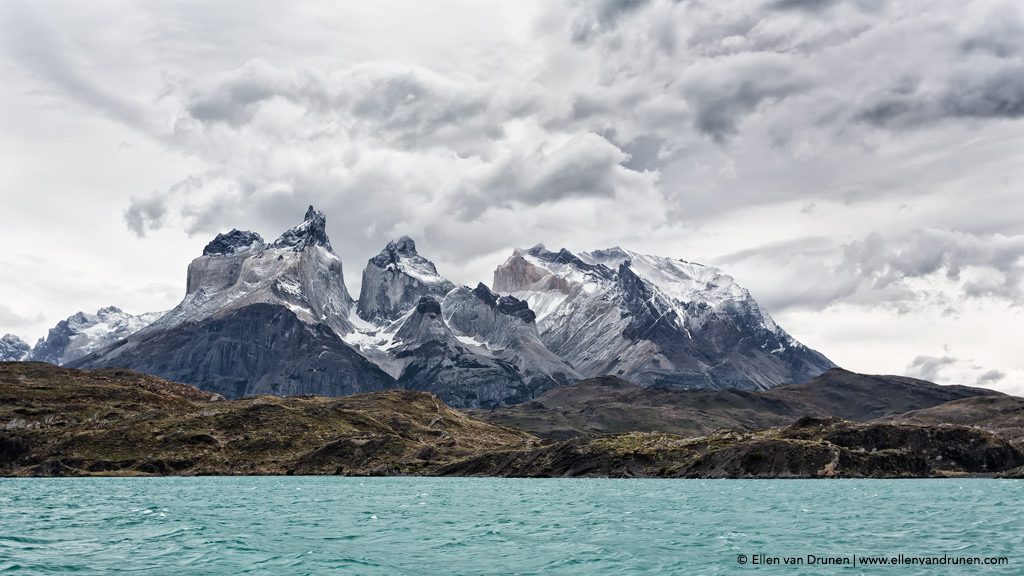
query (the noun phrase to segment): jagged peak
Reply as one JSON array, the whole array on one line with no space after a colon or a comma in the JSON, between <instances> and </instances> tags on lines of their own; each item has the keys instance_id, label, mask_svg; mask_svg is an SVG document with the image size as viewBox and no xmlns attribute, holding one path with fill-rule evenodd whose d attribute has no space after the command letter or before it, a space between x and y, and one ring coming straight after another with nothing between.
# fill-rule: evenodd
<instances>
[{"instance_id":1,"label":"jagged peak","mask_svg":"<svg viewBox=\"0 0 1024 576\"><path fill-rule=\"evenodd\" d=\"M528 324L535 322L536 318L536 313L530 309L528 302L519 299L510 295L505 295L497 298L496 305L498 311L504 314L517 317Z\"/></svg>"},{"instance_id":2,"label":"jagged peak","mask_svg":"<svg viewBox=\"0 0 1024 576\"><path fill-rule=\"evenodd\" d=\"M625 259L631 258L632 253L616 245L608 248L595 250L590 254L594 257L600 260L609 260L622 258Z\"/></svg>"},{"instance_id":3,"label":"jagged peak","mask_svg":"<svg viewBox=\"0 0 1024 576\"><path fill-rule=\"evenodd\" d=\"M290 229L281 235L272 245L276 248L291 247L296 250L301 250L308 246L322 246L331 251L330 243L326 231L326 217L324 213L310 205L305 214L303 222L297 226Z\"/></svg>"},{"instance_id":4,"label":"jagged peak","mask_svg":"<svg viewBox=\"0 0 1024 576\"><path fill-rule=\"evenodd\" d=\"M304 221L308 222L313 221L317 221L326 224L326 217L324 212L317 209L313 206L309 205L306 212L304 216Z\"/></svg>"},{"instance_id":5,"label":"jagged peak","mask_svg":"<svg viewBox=\"0 0 1024 576\"><path fill-rule=\"evenodd\" d=\"M431 296L422 296L419 300L416 307L416 313L421 314L427 314L439 316L441 315L441 305L438 300Z\"/></svg>"},{"instance_id":6,"label":"jagged peak","mask_svg":"<svg viewBox=\"0 0 1024 576\"><path fill-rule=\"evenodd\" d=\"M498 295L481 282L470 292L476 297L492 306L496 305L498 299Z\"/></svg>"},{"instance_id":7,"label":"jagged peak","mask_svg":"<svg viewBox=\"0 0 1024 576\"><path fill-rule=\"evenodd\" d=\"M101 308L97 311L97 316L104 316L112 314L123 314L123 310L116 306L109 306Z\"/></svg>"},{"instance_id":8,"label":"jagged peak","mask_svg":"<svg viewBox=\"0 0 1024 576\"><path fill-rule=\"evenodd\" d=\"M415 242L411 237L403 235L396 240L389 241L379 254L368 261L372 264L382 268L390 264L397 264L403 257L421 260L433 267L433 264L419 255L417 251ZM436 267L433 271L436 275Z\"/></svg>"},{"instance_id":9,"label":"jagged peak","mask_svg":"<svg viewBox=\"0 0 1024 576\"><path fill-rule=\"evenodd\" d=\"M488 305L501 313L517 317L527 323L531 323L535 321L536 315L529 307L527 302L510 295L500 295L493 291L482 283L479 283L471 292L474 296Z\"/></svg>"},{"instance_id":10,"label":"jagged peak","mask_svg":"<svg viewBox=\"0 0 1024 576\"><path fill-rule=\"evenodd\" d=\"M406 254L410 255L417 254L417 251L415 241L409 236L404 235L399 238L388 243L387 249L399 254Z\"/></svg>"},{"instance_id":11,"label":"jagged peak","mask_svg":"<svg viewBox=\"0 0 1024 576\"><path fill-rule=\"evenodd\" d=\"M203 249L203 256L220 255L229 255L255 248L263 246L264 242L263 238L256 232L233 229L226 233L220 233Z\"/></svg>"}]
</instances>

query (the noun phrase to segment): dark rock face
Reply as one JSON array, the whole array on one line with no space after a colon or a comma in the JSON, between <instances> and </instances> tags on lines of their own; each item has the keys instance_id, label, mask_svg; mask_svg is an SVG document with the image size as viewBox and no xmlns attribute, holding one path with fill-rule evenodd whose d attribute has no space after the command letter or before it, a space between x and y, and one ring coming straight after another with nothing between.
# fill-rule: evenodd
<instances>
[{"instance_id":1,"label":"dark rock face","mask_svg":"<svg viewBox=\"0 0 1024 576\"><path fill-rule=\"evenodd\" d=\"M504 403L522 402L530 397L530 391L516 367L504 361L471 352L455 338L441 316L442 310L440 302L426 295L418 301L415 313L405 318L396 333L397 340L404 343L396 349L396 357L406 365L398 381L399 387L435 393L450 405L461 408L491 407Z\"/></svg>"},{"instance_id":2,"label":"dark rock face","mask_svg":"<svg viewBox=\"0 0 1024 576\"><path fill-rule=\"evenodd\" d=\"M538 336L534 313L525 302L509 296L499 296L480 283L473 291L463 286L453 290L445 297L442 306L445 321L456 334L469 338L487 354L514 366L534 397L552 388L579 379L573 368L545 347Z\"/></svg>"},{"instance_id":3,"label":"dark rock face","mask_svg":"<svg viewBox=\"0 0 1024 576\"><path fill-rule=\"evenodd\" d=\"M574 268L583 271L592 273L599 277L611 280L614 276L613 270L602 264L589 264L565 248L560 249L558 252L552 252L548 250L542 245L537 245L527 251L527 253L543 261L558 264L569 264Z\"/></svg>"},{"instance_id":4,"label":"dark rock face","mask_svg":"<svg viewBox=\"0 0 1024 576\"><path fill-rule=\"evenodd\" d=\"M431 297L425 296L420 298L417 304L416 309L417 314L428 314L435 318L441 315L441 304L435 299Z\"/></svg>"},{"instance_id":5,"label":"dark rock face","mask_svg":"<svg viewBox=\"0 0 1024 576\"><path fill-rule=\"evenodd\" d=\"M127 368L185 383L232 398L261 394L290 395L312 394L328 396L337 396L395 388L394 380L345 344L332 330L324 325L306 325L283 305L255 304L194 324L188 324L146 335L138 340L124 343L118 348L105 350L101 359L91 355L69 365L86 369L100 366L93 363L101 360L102 366Z\"/></svg>"},{"instance_id":6,"label":"dark rock face","mask_svg":"<svg viewBox=\"0 0 1024 576\"><path fill-rule=\"evenodd\" d=\"M449 475L535 477L578 477L789 478L912 478L962 474L984 474L1011 473L1024 463L1024 454L1005 440L983 431L959 427L922 427L881 424L857 424L836 419L816 419L810 418L789 427L745 434L729 432L689 439L660 433L638 433L586 438L576 438L536 448L485 454L445 466L439 473Z\"/></svg>"},{"instance_id":7,"label":"dark rock face","mask_svg":"<svg viewBox=\"0 0 1024 576\"><path fill-rule=\"evenodd\" d=\"M0 340L0 361L21 361L27 359L31 351L31 346L19 337L11 334L5 334Z\"/></svg>"},{"instance_id":8,"label":"dark rock face","mask_svg":"<svg viewBox=\"0 0 1024 576\"><path fill-rule=\"evenodd\" d=\"M479 283L472 291L472 294L485 303L492 307L497 307L498 295L492 291L485 285L483 283Z\"/></svg>"},{"instance_id":9,"label":"dark rock face","mask_svg":"<svg viewBox=\"0 0 1024 576\"><path fill-rule=\"evenodd\" d=\"M203 250L203 255L229 255L252 248L260 248L264 243L263 238L257 233L249 231L241 231L233 228L230 232L218 234Z\"/></svg>"},{"instance_id":10,"label":"dark rock face","mask_svg":"<svg viewBox=\"0 0 1024 576\"><path fill-rule=\"evenodd\" d=\"M395 241L389 242L385 248L376 256L370 259L369 263L381 268L385 267L392 264L397 264L401 261L402 257L409 257L418 255L415 243L413 239L407 236L403 236Z\"/></svg>"},{"instance_id":11,"label":"dark rock face","mask_svg":"<svg viewBox=\"0 0 1024 576\"><path fill-rule=\"evenodd\" d=\"M513 296L508 295L500 296L492 291L482 283L478 283L477 287L472 290L472 294L485 303L499 312L506 315L513 316L527 323L532 323L536 320L536 315L530 308L528 303Z\"/></svg>"},{"instance_id":12,"label":"dark rock face","mask_svg":"<svg viewBox=\"0 0 1024 576\"><path fill-rule=\"evenodd\" d=\"M536 320L536 315L529 307L528 303L509 295L505 295L498 299L497 304L498 311L504 314L517 317L526 323L532 323Z\"/></svg>"}]
</instances>

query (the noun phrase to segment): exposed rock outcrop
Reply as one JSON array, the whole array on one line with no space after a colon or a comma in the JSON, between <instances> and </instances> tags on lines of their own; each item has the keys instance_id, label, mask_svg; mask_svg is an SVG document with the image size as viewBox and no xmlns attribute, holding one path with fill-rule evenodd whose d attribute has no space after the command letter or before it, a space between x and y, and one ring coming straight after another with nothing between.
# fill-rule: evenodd
<instances>
[{"instance_id":1,"label":"exposed rock outcrop","mask_svg":"<svg viewBox=\"0 0 1024 576\"><path fill-rule=\"evenodd\" d=\"M342 395L395 387L394 379L364 358L340 338L354 329L349 318L354 304L345 287L341 259L331 251L323 213L309 207L302 223L284 233L268 247L255 233L235 231L220 235L189 266L186 296L178 306L150 325L126 339L73 362L74 367L112 367L129 368L200 386L231 397L270 393L284 395L303 394Z\"/></svg>"},{"instance_id":2,"label":"exposed rock outcrop","mask_svg":"<svg viewBox=\"0 0 1024 576\"><path fill-rule=\"evenodd\" d=\"M413 307L425 295L439 300L455 287L453 283L439 275L433 263L417 253L415 243L411 238L405 236L390 243L376 256L369 260L363 272L361 288L357 309L359 316L366 321L382 324L396 320Z\"/></svg>"}]
</instances>

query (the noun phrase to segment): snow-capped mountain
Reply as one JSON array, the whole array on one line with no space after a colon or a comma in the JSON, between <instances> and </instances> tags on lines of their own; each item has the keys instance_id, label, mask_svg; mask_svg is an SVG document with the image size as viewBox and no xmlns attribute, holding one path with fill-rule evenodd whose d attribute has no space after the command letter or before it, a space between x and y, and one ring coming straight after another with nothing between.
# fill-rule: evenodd
<instances>
[{"instance_id":1,"label":"snow-capped mountain","mask_svg":"<svg viewBox=\"0 0 1024 576\"><path fill-rule=\"evenodd\" d=\"M641 254L619 248L574 254L566 250L552 252L539 245L527 250L518 250L494 272L494 288L526 301L536 313L541 340L550 350L572 365L584 377L612 374L641 384L663 386L764 389L782 382L804 382L834 365L822 355L800 344L777 325L746 291L718 269L680 260Z\"/></svg>"},{"instance_id":2,"label":"snow-capped mountain","mask_svg":"<svg viewBox=\"0 0 1024 576\"><path fill-rule=\"evenodd\" d=\"M186 295L182 302L151 326L149 330L166 330L185 323L194 323L257 303L285 306L307 324L324 323L340 335L353 330L349 317L355 304L345 285L341 259L332 250L326 231L326 216L310 205L301 224L287 231L268 246L256 232L234 230L218 236L205 247L203 255L189 263Z\"/></svg>"},{"instance_id":3,"label":"snow-capped mountain","mask_svg":"<svg viewBox=\"0 0 1024 576\"><path fill-rule=\"evenodd\" d=\"M256 232L234 230L217 236L188 267L185 296L179 305L162 316L140 319L128 334L105 328L80 328L100 324L76 315L63 324L76 335L74 350L92 352L69 363L74 367L127 367L195 385L231 397L268 393L342 395L397 387L431 391L456 407L488 407L527 400L553 387L591 376L617 375L644 385L760 389L784 382L803 382L833 366L825 357L799 343L782 330L733 279L712 267L614 248L574 254L566 250L551 253L542 246L517 251L495 271L493 288L459 286L442 276L431 261L418 253L414 240L405 236L389 243L365 265L359 301L353 300L345 286L342 262L329 244L325 215L310 206L302 222L268 245ZM88 329L110 335L107 341L81 339ZM61 355L71 348L59 348L62 332L50 339ZM115 308L98 312L113 319Z\"/></svg>"},{"instance_id":4,"label":"snow-capped mountain","mask_svg":"<svg viewBox=\"0 0 1024 576\"><path fill-rule=\"evenodd\" d=\"M0 340L0 361L22 361L28 359L31 352L31 346L19 337L12 334L5 334Z\"/></svg>"},{"instance_id":5,"label":"snow-capped mountain","mask_svg":"<svg viewBox=\"0 0 1024 576\"><path fill-rule=\"evenodd\" d=\"M46 337L38 340L28 359L60 365L70 362L108 346L137 332L164 315L164 311L132 315L114 306L98 309L95 314L79 312L59 322L55 327L50 329Z\"/></svg>"},{"instance_id":6,"label":"snow-capped mountain","mask_svg":"<svg viewBox=\"0 0 1024 576\"><path fill-rule=\"evenodd\" d=\"M418 253L413 239L403 237L388 244L380 254L369 260L365 269L357 309L362 322L344 339L397 380L401 387L434 392L452 405L466 407L486 407L528 399L556 385L577 379L574 370L544 348L533 324L533 314L525 303L509 298L500 299L485 287L480 287L486 294L456 285L439 274L434 264Z\"/></svg>"},{"instance_id":7,"label":"snow-capped mountain","mask_svg":"<svg viewBox=\"0 0 1024 576\"><path fill-rule=\"evenodd\" d=\"M381 325L397 319L418 303L420 297L429 295L439 300L455 287L454 283L439 275L434 264L417 253L415 241L404 235L399 240L390 242L378 255L370 259L362 275L361 289L357 309L360 318Z\"/></svg>"},{"instance_id":8,"label":"snow-capped mountain","mask_svg":"<svg viewBox=\"0 0 1024 576\"><path fill-rule=\"evenodd\" d=\"M340 337L353 331L354 303L345 286L341 259L333 252L325 228L325 214L309 207L302 223L289 230L268 246L257 233L236 230L218 235L188 267L186 295L180 304L149 326L125 340L72 363L72 367L126 367L191 384L232 397L260 394L314 394L334 396L392 388L395 380L346 344Z\"/></svg>"}]
</instances>

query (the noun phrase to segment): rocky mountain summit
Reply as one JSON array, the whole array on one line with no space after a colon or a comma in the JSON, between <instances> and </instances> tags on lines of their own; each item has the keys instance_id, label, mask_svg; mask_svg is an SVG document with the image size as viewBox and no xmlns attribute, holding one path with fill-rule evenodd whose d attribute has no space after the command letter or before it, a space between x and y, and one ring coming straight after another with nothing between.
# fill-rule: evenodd
<instances>
[{"instance_id":1,"label":"rocky mountain summit","mask_svg":"<svg viewBox=\"0 0 1024 576\"><path fill-rule=\"evenodd\" d=\"M0 361L22 361L27 359L31 353L32 349L30 345L19 337L12 334L5 334L0 340Z\"/></svg>"},{"instance_id":2,"label":"rocky mountain summit","mask_svg":"<svg viewBox=\"0 0 1024 576\"><path fill-rule=\"evenodd\" d=\"M415 243L411 238L404 236L396 241L389 242L380 254L370 259L362 274L361 290L357 307L358 316L367 321L382 324L396 320L418 303L420 297L429 296L439 300L455 287L454 283L440 276L432 262L418 254Z\"/></svg>"},{"instance_id":3,"label":"rocky mountain summit","mask_svg":"<svg viewBox=\"0 0 1024 576\"><path fill-rule=\"evenodd\" d=\"M834 365L822 355L802 345L781 329L747 292L721 271L707 266L615 248L575 254L567 250L549 251L540 245L515 253L495 270L493 285L459 286L443 276L407 235L392 241L365 264L358 301L347 290L342 261L330 245L325 214L310 205L301 222L268 244L259 233L235 229L217 235L188 266L184 299L170 311L134 317L110 307L90 316L80 313L61 323L26 358L85 368L129 368L197 386L233 398L258 394L335 396L394 388L429 391L456 407L488 408L527 401L555 388L590 377L616 375L646 387L763 390L784 382L805 382ZM16 359L19 349L12 339L9 354Z\"/></svg>"},{"instance_id":4,"label":"rocky mountain summit","mask_svg":"<svg viewBox=\"0 0 1024 576\"><path fill-rule=\"evenodd\" d=\"M146 328L102 350L69 364L73 366L130 368L182 382L194 384L231 398L259 394L314 394L337 396L396 387L394 379L346 344L341 336L354 330L350 317L355 304L345 286L341 259L333 252L326 234L326 217L310 206L301 223L285 232L269 246L256 233L235 231L216 237L188 267L186 295L180 304Z\"/></svg>"}]
</instances>

